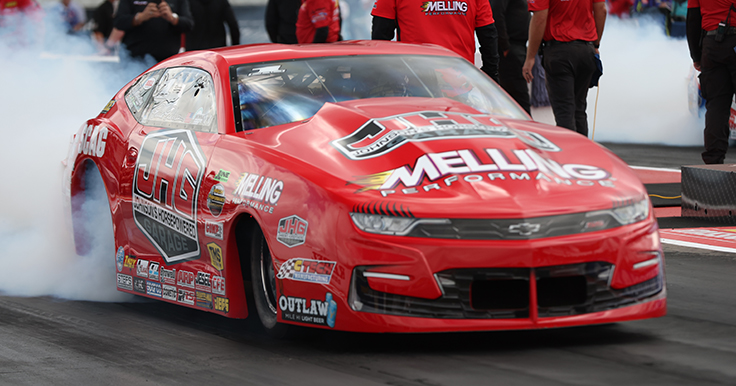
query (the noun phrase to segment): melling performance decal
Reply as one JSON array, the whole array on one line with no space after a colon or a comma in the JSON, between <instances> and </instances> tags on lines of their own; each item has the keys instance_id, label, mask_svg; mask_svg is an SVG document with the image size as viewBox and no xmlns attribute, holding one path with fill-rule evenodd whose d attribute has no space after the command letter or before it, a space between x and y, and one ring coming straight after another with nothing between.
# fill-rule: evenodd
<instances>
[{"instance_id":1,"label":"melling performance decal","mask_svg":"<svg viewBox=\"0 0 736 386\"><path fill-rule=\"evenodd\" d=\"M502 181L522 181L543 180L549 183L564 185L593 186L614 187L614 180L608 171L596 166L577 164L562 164L544 157L534 150L529 149L505 151L501 149L487 148L483 152L470 149L425 154L417 158L413 167L405 165L395 169L360 177L350 183L361 186L355 193L377 190L385 197L392 194L411 194L446 189L458 183L498 183Z\"/></svg>"},{"instance_id":2,"label":"melling performance decal","mask_svg":"<svg viewBox=\"0 0 736 386\"><path fill-rule=\"evenodd\" d=\"M272 213L280 198L284 188L283 181L256 174L247 173L243 173L237 183L237 187L233 193L234 197L232 202L236 204L243 204L267 213Z\"/></svg>"},{"instance_id":3,"label":"melling performance decal","mask_svg":"<svg viewBox=\"0 0 736 386\"><path fill-rule=\"evenodd\" d=\"M296 258L286 261L281 265L277 274L277 279L288 279L298 281L325 284L329 284L336 264L335 262Z\"/></svg>"},{"instance_id":4,"label":"melling performance decal","mask_svg":"<svg viewBox=\"0 0 736 386\"><path fill-rule=\"evenodd\" d=\"M558 147L542 136L536 133L510 129L497 120L485 114L474 114L447 112L436 112L428 111L404 114L370 120L350 135L331 142L332 146L348 158L354 160L367 159L380 156L393 150L408 142L464 138L516 138L529 145L545 151L561 151Z\"/></svg>"},{"instance_id":5,"label":"melling performance decal","mask_svg":"<svg viewBox=\"0 0 736 386\"><path fill-rule=\"evenodd\" d=\"M324 301L313 299L309 299L282 295L279 299L279 307L281 311L282 318L285 320L318 325L328 326L334 329L337 309L337 304L333 299L332 294L328 292L325 297Z\"/></svg>"},{"instance_id":6,"label":"melling performance decal","mask_svg":"<svg viewBox=\"0 0 736 386\"><path fill-rule=\"evenodd\" d=\"M168 264L181 262L186 260L198 258L200 254L197 226L197 199L204 172L206 161L202 151L192 132L187 130L163 130L147 135L143 141L136 165L133 182L133 212L136 225L157 249Z\"/></svg>"},{"instance_id":7,"label":"melling performance decal","mask_svg":"<svg viewBox=\"0 0 736 386\"><path fill-rule=\"evenodd\" d=\"M288 217L280 219L277 230L277 240L288 247L291 248L305 243L307 233L308 225L307 221L295 215L293 215Z\"/></svg>"}]
</instances>

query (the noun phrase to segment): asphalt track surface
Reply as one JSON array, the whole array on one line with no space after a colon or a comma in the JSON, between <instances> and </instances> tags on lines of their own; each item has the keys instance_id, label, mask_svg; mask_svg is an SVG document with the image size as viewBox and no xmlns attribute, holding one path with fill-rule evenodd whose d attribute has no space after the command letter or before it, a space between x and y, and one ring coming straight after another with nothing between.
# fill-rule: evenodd
<instances>
[{"instance_id":1,"label":"asphalt track surface","mask_svg":"<svg viewBox=\"0 0 736 386\"><path fill-rule=\"evenodd\" d=\"M429 334L362 334L302 329L293 339L279 340L266 336L253 319L234 320L157 301L142 300L130 303L106 303L71 301L47 297L27 298L0 296L0 385L156 385L160 384L215 385L245 384L264 385L569 385L736 385L736 254L664 245L668 291L668 315L662 318L598 326L535 331ZM699 164L699 149L606 144L631 165L678 169L680 165ZM736 150L726 161L736 163Z\"/></svg>"}]
</instances>

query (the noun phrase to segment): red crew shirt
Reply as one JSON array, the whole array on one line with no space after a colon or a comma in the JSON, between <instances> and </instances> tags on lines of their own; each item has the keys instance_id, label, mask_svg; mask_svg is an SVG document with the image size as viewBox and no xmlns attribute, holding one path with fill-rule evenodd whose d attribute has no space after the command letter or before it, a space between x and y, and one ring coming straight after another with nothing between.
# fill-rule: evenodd
<instances>
[{"instance_id":1,"label":"red crew shirt","mask_svg":"<svg viewBox=\"0 0 736 386\"><path fill-rule=\"evenodd\" d=\"M548 17L543 39L545 41L549 41L553 40L558 41L565 42L577 40L590 41L596 41L598 38L592 11L592 4L598 2L602 2L606 0L528 0L529 11L534 12L548 9Z\"/></svg>"},{"instance_id":2,"label":"red crew shirt","mask_svg":"<svg viewBox=\"0 0 736 386\"><path fill-rule=\"evenodd\" d=\"M373 8L372 15L397 21L400 32L399 41L407 43L429 43L436 44L451 50L473 63L476 49L475 37L474 32L476 28L486 26L494 23L489 0L436 0L432 1L420 0L376 0Z\"/></svg>"},{"instance_id":3,"label":"red crew shirt","mask_svg":"<svg viewBox=\"0 0 736 386\"><path fill-rule=\"evenodd\" d=\"M340 31L340 27L339 8L337 0L304 0L300 8L296 25L296 32L298 43L303 44L308 43L312 43L317 29L324 27L329 27L328 36L326 42L337 42Z\"/></svg>"},{"instance_id":4,"label":"red crew shirt","mask_svg":"<svg viewBox=\"0 0 736 386\"><path fill-rule=\"evenodd\" d=\"M35 11L40 10L40 6L36 2L32 0L0 0L0 15L6 15L13 14L18 12L22 12Z\"/></svg>"},{"instance_id":5,"label":"red crew shirt","mask_svg":"<svg viewBox=\"0 0 736 386\"><path fill-rule=\"evenodd\" d=\"M715 30L717 27L719 22L725 21L729 14L730 5L733 5L736 9L736 0L703 0L701 5L701 0L688 0L688 8L695 8L699 7L701 11L702 21L702 29L708 31ZM731 11L730 13L729 26L736 26L736 11Z\"/></svg>"}]
</instances>

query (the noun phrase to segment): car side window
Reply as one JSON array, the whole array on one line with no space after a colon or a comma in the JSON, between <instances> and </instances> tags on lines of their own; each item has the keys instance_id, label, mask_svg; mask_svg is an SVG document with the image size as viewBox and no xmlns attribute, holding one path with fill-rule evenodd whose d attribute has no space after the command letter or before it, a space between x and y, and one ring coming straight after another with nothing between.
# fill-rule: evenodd
<instances>
[{"instance_id":1,"label":"car side window","mask_svg":"<svg viewBox=\"0 0 736 386\"><path fill-rule=\"evenodd\" d=\"M140 120L140 114L143 108L146 104L153 90L153 88L163 71L164 70L157 70L145 74L140 77L133 86L131 86L125 94L125 100L130 110L139 122Z\"/></svg>"},{"instance_id":2,"label":"car side window","mask_svg":"<svg viewBox=\"0 0 736 386\"><path fill-rule=\"evenodd\" d=\"M201 69L190 67L175 67L166 70L156 84L152 95L142 110L139 121L146 126L154 126L184 129L213 133L217 132L217 112L216 99L213 80L209 73Z\"/></svg>"}]
</instances>

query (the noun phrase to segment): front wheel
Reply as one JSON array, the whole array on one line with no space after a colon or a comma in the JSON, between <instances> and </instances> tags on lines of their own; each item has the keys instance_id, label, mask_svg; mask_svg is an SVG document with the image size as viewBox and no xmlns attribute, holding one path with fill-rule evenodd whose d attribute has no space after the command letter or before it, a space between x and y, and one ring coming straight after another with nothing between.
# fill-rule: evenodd
<instances>
[{"instance_id":1,"label":"front wheel","mask_svg":"<svg viewBox=\"0 0 736 386\"><path fill-rule=\"evenodd\" d=\"M290 326L282 323L277 322L277 318L278 296L276 286L276 277L273 262L268 245L260 228L256 227L255 231L252 233L250 261L251 267L251 280L253 287L253 295L255 307L260 320L269 335L276 337L285 337L289 331Z\"/></svg>"}]
</instances>

